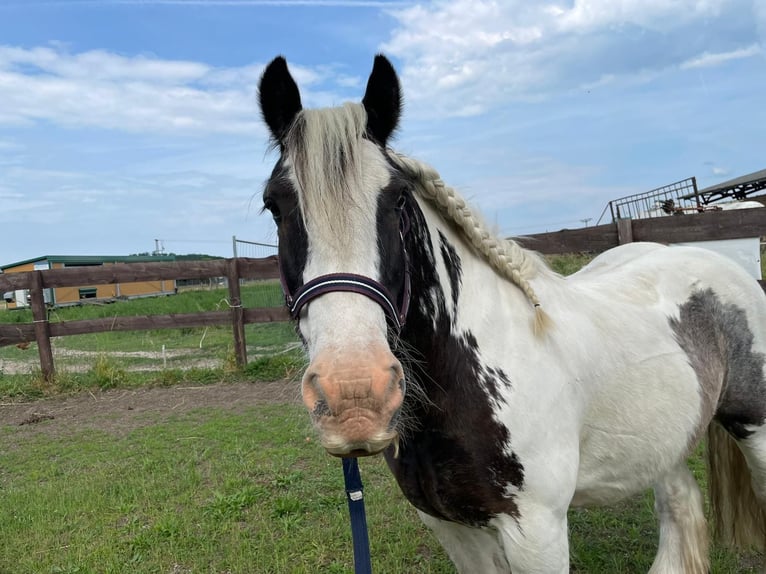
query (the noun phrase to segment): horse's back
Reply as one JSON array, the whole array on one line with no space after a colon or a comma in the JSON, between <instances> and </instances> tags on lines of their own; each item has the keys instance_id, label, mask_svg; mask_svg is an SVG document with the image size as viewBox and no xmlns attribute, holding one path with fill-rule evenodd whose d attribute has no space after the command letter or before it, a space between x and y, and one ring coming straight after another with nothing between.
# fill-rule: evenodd
<instances>
[{"instance_id":1,"label":"horse's back","mask_svg":"<svg viewBox=\"0 0 766 574\"><path fill-rule=\"evenodd\" d=\"M632 292L640 299L651 295L657 300L679 305L686 302L693 293L710 288L724 301L731 301L748 307L748 312L766 313L766 298L759 284L737 263L726 257L708 249L689 246L669 246L656 243L636 242L613 248L596 257L593 261L567 280L572 287L598 292L607 302L612 294L618 298Z\"/></svg>"},{"instance_id":2,"label":"horse's back","mask_svg":"<svg viewBox=\"0 0 766 574\"><path fill-rule=\"evenodd\" d=\"M666 247L661 244L650 242L637 242L633 243L629 243L613 248L601 253L590 262L572 276L572 278L576 278L591 277L600 273L609 273L620 267L624 264L629 263L638 258Z\"/></svg>"}]
</instances>

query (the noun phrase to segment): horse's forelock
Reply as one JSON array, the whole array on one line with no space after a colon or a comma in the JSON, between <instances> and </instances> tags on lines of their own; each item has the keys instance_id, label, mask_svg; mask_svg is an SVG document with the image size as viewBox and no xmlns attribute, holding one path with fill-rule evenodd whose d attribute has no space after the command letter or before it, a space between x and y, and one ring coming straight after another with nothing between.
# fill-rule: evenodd
<instances>
[{"instance_id":1,"label":"horse's forelock","mask_svg":"<svg viewBox=\"0 0 766 574\"><path fill-rule=\"evenodd\" d=\"M366 112L361 104L346 103L342 107L304 110L299 113L285 141L285 151L298 187L297 192L304 220L310 219L312 223L320 228L342 231L346 227L348 211L357 203L356 190L361 189L363 184L363 149L367 120ZM370 215L374 222L374 213Z\"/></svg>"}]
</instances>

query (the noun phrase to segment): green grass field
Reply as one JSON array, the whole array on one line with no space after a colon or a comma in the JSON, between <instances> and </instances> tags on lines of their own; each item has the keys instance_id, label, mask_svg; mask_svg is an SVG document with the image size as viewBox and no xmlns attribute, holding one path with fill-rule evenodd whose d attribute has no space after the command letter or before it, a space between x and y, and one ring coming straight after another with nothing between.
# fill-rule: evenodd
<instances>
[{"instance_id":1,"label":"green grass field","mask_svg":"<svg viewBox=\"0 0 766 574\"><path fill-rule=\"evenodd\" d=\"M301 407L290 405L266 405L234 413L223 409L203 408L156 420L149 416L141 427L125 432L84 430L61 433L45 432L54 421L41 421L33 433L23 427L0 426L0 574L35 573L257 573L353 573L350 534L339 460L327 456L312 440L307 415ZM610 574L647 572L656 550L657 534L650 493L609 509L570 510L572 570L579 573ZM362 459L374 571L382 573L454 573L444 552L404 500L381 458ZM728 574L756 571L752 556L738 557L715 548L712 573ZM691 463L701 480L705 480L699 455Z\"/></svg>"},{"instance_id":2,"label":"green grass field","mask_svg":"<svg viewBox=\"0 0 766 574\"><path fill-rule=\"evenodd\" d=\"M43 434L32 436L14 427L0 430L3 447L0 451L0 573L210 573L352 572L351 545L339 459L329 458L316 444L307 441L307 417L300 407L281 405L259 407L240 414L205 408L151 424L120 437L106 432L83 432L54 437ZM389 472L380 458L363 461L373 553L378 572L451 572L448 561L396 490Z\"/></svg>"}]
</instances>

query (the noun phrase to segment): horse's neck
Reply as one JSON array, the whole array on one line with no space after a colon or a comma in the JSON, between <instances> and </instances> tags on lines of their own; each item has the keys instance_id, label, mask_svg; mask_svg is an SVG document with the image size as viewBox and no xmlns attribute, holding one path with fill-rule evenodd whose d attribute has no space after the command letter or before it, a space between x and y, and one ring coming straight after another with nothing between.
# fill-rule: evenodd
<instances>
[{"instance_id":1,"label":"horse's neck","mask_svg":"<svg viewBox=\"0 0 766 574\"><path fill-rule=\"evenodd\" d=\"M407 241L410 253L412 277L412 301L403 337L414 352L414 360L423 362L430 375L448 365L454 354L469 355L468 362L479 363L482 355L477 340L482 338L479 324L487 324L481 317L496 316L502 320L510 320L513 308L518 308L518 316L525 316L530 307L524 296L515 285L498 275L484 258L468 245L455 227L447 223L429 203L421 200L411 214L412 226ZM440 384L444 384L444 379L459 376L447 368L440 378ZM497 314L500 309L509 316L501 317ZM473 368L481 368L477 363Z\"/></svg>"}]
</instances>

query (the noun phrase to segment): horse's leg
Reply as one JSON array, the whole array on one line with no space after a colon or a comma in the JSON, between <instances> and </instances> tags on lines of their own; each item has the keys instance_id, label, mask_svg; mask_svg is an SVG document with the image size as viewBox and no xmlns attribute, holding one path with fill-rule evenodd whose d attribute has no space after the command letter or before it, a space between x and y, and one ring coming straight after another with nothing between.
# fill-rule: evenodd
<instances>
[{"instance_id":1,"label":"horse's leg","mask_svg":"<svg viewBox=\"0 0 766 574\"><path fill-rule=\"evenodd\" d=\"M510 570L496 533L491 529L480 529L442 520L418 511L422 520L433 532L448 554L460 574L484 573L489 574L508 574Z\"/></svg>"},{"instance_id":2,"label":"horse's leg","mask_svg":"<svg viewBox=\"0 0 766 574\"><path fill-rule=\"evenodd\" d=\"M566 507L556 510L528 503L523 505L522 515L518 518L502 515L492 520L498 529L510 568L508 572L515 574L569 574L569 555Z\"/></svg>"},{"instance_id":3,"label":"horse's leg","mask_svg":"<svg viewBox=\"0 0 766 574\"><path fill-rule=\"evenodd\" d=\"M703 509L703 500L699 487L685 463L681 462L658 480L654 487L655 495L655 509L660 519L660 535L658 552L649 574L707 574L709 570L709 556L707 527Z\"/></svg>"}]
</instances>

